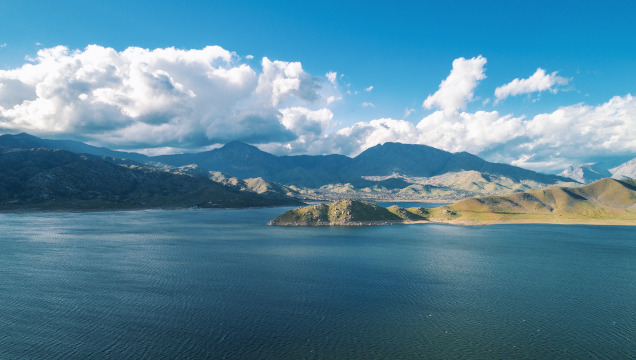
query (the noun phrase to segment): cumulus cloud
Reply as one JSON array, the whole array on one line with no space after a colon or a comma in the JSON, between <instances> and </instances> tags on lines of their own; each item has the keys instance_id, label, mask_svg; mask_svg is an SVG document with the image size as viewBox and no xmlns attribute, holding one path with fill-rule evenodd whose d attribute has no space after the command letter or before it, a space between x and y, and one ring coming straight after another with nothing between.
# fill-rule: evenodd
<instances>
[{"instance_id":1,"label":"cumulus cloud","mask_svg":"<svg viewBox=\"0 0 636 360\"><path fill-rule=\"evenodd\" d=\"M526 124L526 136L530 139L521 146L526 155L532 155L536 158L546 158L551 154L558 152L560 156L567 158L581 159L586 155L606 155L632 153L636 153L636 98L628 94L624 96L615 96L605 103L595 106L580 104L561 107L552 113L541 114L537 115Z\"/></svg>"},{"instance_id":2,"label":"cumulus cloud","mask_svg":"<svg viewBox=\"0 0 636 360\"><path fill-rule=\"evenodd\" d=\"M478 85L479 81L486 78L484 69L487 59L481 56L469 59L459 58L454 60L452 64L452 70L446 79L442 81L437 92L428 96L423 103L423 107L430 109L436 107L442 110L447 114L451 114L457 111L465 108L467 103L473 99L474 89Z\"/></svg>"},{"instance_id":3,"label":"cumulus cloud","mask_svg":"<svg viewBox=\"0 0 636 360\"><path fill-rule=\"evenodd\" d=\"M502 162L542 171L560 170L573 163L581 162L593 155L599 157L636 153L636 98L630 95L617 96L598 106L579 104L561 107L551 113L538 114L531 119L497 112L478 111L474 113L462 112L449 115L442 111L436 111L420 120L417 124L402 120L382 119L359 123L324 136L318 140L322 145L314 145L315 149L338 149L346 154L355 155L372 146L389 141L427 145L453 152L465 151L482 156L492 161Z\"/></svg>"},{"instance_id":4,"label":"cumulus cloud","mask_svg":"<svg viewBox=\"0 0 636 360\"><path fill-rule=\"evenodd\" d=\"M596 106L580 104L561 107L550 113L539 114L530 119L520 116L483 111L447 114L443 111L436 111L420 120L417 124L408 121L385 118L360 122L330 133L325 132L311 137L312 141L294 141L287 143L287 149L274 146L267 149L281 153L338 153L354 156L370 147L387 142L397 142L427 145L453 152L465 151L479 155L491 161L502 162L540 171L558 171L573 163L585 162L592 155L599 158L636 153L636 98L630 95L614 97L607 102Z\"/></svg>"},{"instance_id":5,"label":"cumulus cloud","mask_svg":"<svg viewBox=\"0 0 636 360\"><path fill-rule=\"evenodd\" d=\"M246 55L245 58L249 60L255 59L254 58L254 56L252 55Z\"/></svg>"},{"instance_id":6,"label":"cumulus cloud","mask_svg":"<svg viewBox=\"0 0 636 360\"><path fill-rule=\"evenodd\" d=\"M30 62L18 68L0 71L0 129L7 131L25 131L40 135L67 137L120 148L177 148L200 147L236 139L257 143L292 140L303 134L294 131L305 131L315 125L315 116L310 114L292 121L280 109L310 108L329 101L323 96L329 84L305 72L300 63L262 59L262 72L258 73L248 65L242 63L236 54L217 46L185 50L169 48L151 50L133 47L118 52L111 48L92 45L82 50L71 50L62 46L40 50ZM300 125L302 121L308 121L307 127Z\"/></svg>"},{"instance_id":7,"label":"cumulus cloud","mask_svg":"<svg viewBox=\"0 0 636 360\"><path fill-rule=\"evenodd\" d=\"M368 107L375 108L375 104L370 102L363 102L362 105L362 107Z\"/></svg>"},{"instance_id":8,"label":"cumulus cloud","mask_svg":"<svg viewBox=\"0 0 636 360\"><path fill-rule=\"evenodd\" d=\"M417 143L417 132L415 126L408 121L383 118L365 122L359 122L350 127L344 128L331 135L327 139L331 146L345 151L350 154L355 155L373 146L387 142L398 141L406 143Z\"/></svg>"},{"instance_id":9,"label":"cumulus cloud","mask_svg":"<svg viewBox=\"0 0 636 360\"><path fill-rule=\"evenodd\" d=\"M258 144L266 151L297 154L320 154L337 153L355 155L372 146L389 141L429 145L449 151L467 151L494 161L510 163L538 170L560 169L573 162L586 162L589 155L602 156L636 153L636 99L629 95L615 97L600 105L575 104L531 117L488 111L465 112L466 104L473 99L476 86L485 76L486 58L456 59L448 76L424 102L424 107L437 109L416 122L386 118L364 121L339 129L334 127L339 121L328 106L343 99L336 85L341 77L335 71L316 78L305 71L300 62L286 62L263 58L258 71L246 64L234 53L217 46L186 50L171 48L149 50L133 47L120 51L95 45L79 50L72 50L61 46L39 50L36 57L21 67L0 71L0 132L27 132L46 137L71 138L109 147L141 150L148 154L207 148L236 139ZM546 74L539 69L532 77L512 82L500 88L497 99L534 89L556 90L556 86L564 83L556 73ZM404 119L412 115L415 109L405 108ZM551 79L547 84L532 79L536 78ZM363 107L375 107L368 101Z\"/></svg>"},{"instance_id":10,"label":"cumulus cloud","mask_svg":"<svg viewBox=\"0 0 636 360\"><path fill-rule=\"evenodd\" d=\"M0 43L0 48L5 48L7 45L7 43L2 43L1 45Z\"/></svg>"},{"instance_id":11,"label":"cumulus cloud","mask_svg":"<svg viewBox=\"0 0 636 360\"><path fill-rule=\"evenodd\" d=\"M313 111L303 107L291 107L289 108L279 109L282 115L281 122L286 128L298 135L306 135L319 136L325 132L333 117L333 113L329 109L325 108Z\"/></svg>"},{"instance_id":12,"label":"cumulus cloud","mask_svg":"<svg viewBox=\"0 0 636 360\"><path fill-rule=\"evenodd\" d=\"M363 90L366 92L371 92L374 88L374 86L370 86L366 88Z\"/></svg>"},{"instance_id":13,"label":"cumulus cloud","mask_svg":"<svg viewBox=\"0 0 636 360\"><path fill-rule=\"evenodd\" d=\"M502 143L506 142L523 134L523 118L510 115L501 115L496 111L491 112L479 111L472 113L463 112L449 115L443 111L437 111L424 118L417 124L418 136L418 142L453 152L464 151L476 154Z\"/></svg>"},{"instance_id":14,"label":"cumulus cloud","mask_svg":"<svg viewBox=\"0 0 636 360\"><path fill-rule=\"evenodd\" d=\"M496 103L510 96L540 92L548 90L553 93L559 92L557 86L566 85L569 81L569 79L557 75L558 72L547 74L544 69L538 68L534 74L528 78L522 79L517 78L510 82L495 89Z\"/></svg>"},{"instance_id":15,"label":"cumulus cloud","mask_svg":"<svg viewBox=\"0 0 636 360\"><path fill-rule=\"evenodd\" d=\"M257 93L271 99L272 106L276 106L286 99L292 96L307 101L313 101L318 99L319 83L309 74L304 71L300 62L271 61L265 57L262 62L263 71L259 77L258 86L256 90Z\"/></svg>"}]
</instances>

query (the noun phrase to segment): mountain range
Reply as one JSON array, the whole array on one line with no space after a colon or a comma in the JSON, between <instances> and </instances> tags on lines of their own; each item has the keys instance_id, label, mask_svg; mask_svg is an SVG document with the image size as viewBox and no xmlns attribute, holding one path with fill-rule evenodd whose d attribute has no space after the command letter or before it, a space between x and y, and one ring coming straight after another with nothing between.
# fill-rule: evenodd
<instances>
[{"instance_id":1,"label":"mountain range","mask_svg":"<svg viewBox=\"0 0 636 360\"><path fill-rule=\"evenodd\" d=\"M606 170L587 165L572 167L559 176L540 173L510 165L489 162L466 152L452 153L427 146L395 143L386 143L372 147L354 157L339 155L317 155L277 156L263 151L252 145L236 141L231 142L219 148L204 152L156 156L148 156L132 152L116 151L69 140L47 140L24 133L0 136L0 151L20 149L46 149L65 150L73 153L93 155L103 160L120 166L152 168L169 173L205 177L233 191L257 194L282 201L291 197L306 200L323 199L362 198L372 200L400 199L405 200L442 200L451 201L479 195L498 195L530 190L556 184L564 185L589 182L613 174ZM636 160L617 167L616 174L628 177L635 175Z\"/></svg>"},{"instance_id":2,"label":"mountain range","mask_svg":"<svg viewBox=\"0 0 636 360\"><path fill-rule=\"evenodd\" d=\"M395 143L387 143L370 148L353 158L342 155L320 155L278 156L262 151L254 146L236 141L227 144L220 148L204 152L157 156L152 157L130 152L121 152L67 140L46 140L25 133L0 136L0 149L23 148L48 148L95 155L110 159L125 159L126 164L138 164L172 172L196 174L218 181L217 173L221 173L223 178L252 179L268 183L268 188L284 186L283 193L305 199L330 199L348 197L359 197L371 199L431 199L448 200L459 199L474 195L499 194L530 189L570 181L568 178L543 174L509 165L488 162L474 155L464 152L452 153L426 146ZM253 191L247 186L238 186L244 191Z\"/></svg>"},{"instance_id":3,"label":"mountain range","mask_svg":"<svg viewBox=\"0 0 636 360\"><path fill-rule=\"evenodd\" d=\"M241 207L287 205L301 204L297 200L287 197L269 197L250 192L244 192L224 186L205 177L172 173L138 165L118 164L116 159L109 159L87 154L78 154L65 150L41 148L24 149L20 148L8 149L0 149L0 210L10 211L35 210L108 210L123 209Z\"/></svg>"},{"instance_id":4,"label":"mountain range","mask_svg":"<svg viewBox=\"0 0 636 360\"><path fill-rule=\"evenodd\" d=\"M149 160L147 156L133 152L114 151L107 148L92 146L81 142L69 140L58 140L44 139L25 133L15 134L17 135L6 134L0 136L0 149L9 149L20 148L24 149L39 148L55 149L64 150L80 154L87 154L99 156L104 156L119 159L128 159L143 163Z\"/></svg>"},{"instance_id":5,"label":"mountain range","mask_svg":"<svg viewBox=\"0 0 636 360\"><path fill-rule=\"evenodd\" d=\"M510 165L488 162L474 155L465 152L451 153L424 145L414 145L389 142L369 148L357 156L352 158L343 155L295 156L276 156L260 150L254 146L239 142L231 142L220 148L200 153L157 156L151 160L175 166L194 164L206 169L218 171L241 178L258 176L268 180L283 184L314 188L330 184L349 183L357 187L376 185L386 180L373 181L363 178L373 176L390 176L395 174L408 177L432 177L452 172L467 171L476 171L493 175L501 175L516 181L527 180L550 184L560 181L572 181L567 178L539 173ZM386 185L390 187L405 185L406 181L394 180Z\"/></svg>"},{"instance_id":6,"label":"mountain range","mask_svg":"<svg viewBox=\"0 0 636 360\"><path fill-rule=\"evenodd\" d=\"M204 169L222 172L229 175L241 178L260 177L283 184L313 187L336 183L353 182L365 183L361 176L384 176L396 174L419 177L429 177L452 172L473 170L496 175L503 175L515 180L532 180L542 182L569 181L567 178L539 173L510 165L488 162L474 155L465 152L451 153L424 145L403 144L390 142L372 147L353 158L342 155L315 155L277 156L263 151L254 146L237 141L231 142L220 148L204 152L157 156L151 157L136 153L116 151L101 147L95 147L76 141L43 139L23 133L15 135L0 135L0 148L42 148L59 149L80 153L132 160L142 163L155 162L176 166L195 164Z\"/></svg>"}]
</instances>

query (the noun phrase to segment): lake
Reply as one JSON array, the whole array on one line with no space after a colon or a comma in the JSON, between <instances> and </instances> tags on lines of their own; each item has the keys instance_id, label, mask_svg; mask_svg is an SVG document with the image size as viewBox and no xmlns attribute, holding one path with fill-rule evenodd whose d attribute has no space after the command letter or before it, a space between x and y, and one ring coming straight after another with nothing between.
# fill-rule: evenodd
<instances>
[{"instance_id":1,"label":"lake","mask_svg":"<svg viewBox=\"0 0 636 360\"><path fill-rule=\"evenodd\" d=\"M266 222L289 208L237 210L145 211L84 213L0 214L0 359L85 359L89 358L146 359L226 358L231 359L389 359L412 358L443 359L636 359L636 227L533 225L456 226L440 224L422 224L364 227L282 228L265 226Z\"/></svg>"}]
</instances>

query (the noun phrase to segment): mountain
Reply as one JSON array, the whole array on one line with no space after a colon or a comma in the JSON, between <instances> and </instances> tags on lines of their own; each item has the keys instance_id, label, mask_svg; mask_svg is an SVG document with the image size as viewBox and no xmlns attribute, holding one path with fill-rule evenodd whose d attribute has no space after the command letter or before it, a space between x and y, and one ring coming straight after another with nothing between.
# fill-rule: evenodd
<instances>
[{"instance_id":1,"label":"mountain","mask_svg":"<svg viewBox=\"0 0 636 360\"><path fill-rule=\"evenodd\" d=\"M612 178L623 178L636 179L636 158L635 158L617 167L613 168L609 170L612 174Z\"/></svg>"},{"instance_id":2,"label":"mountain","mask_svg":"<svg viewBox=\"0 0 636 360\"><path fill-rule=\"evenodd\" d=\"M180 166L193 163L212 171L219 171L229 175L243 178L250 177L259 177L282 184L314 188L330 184L349 183L359 188L378 184L362 178L372 176L388 176L394 174L415 177L430 177L458 171L477 171L487 174L504 176L515 181L528 180L548 184L572 180L553 175L547 175L505 164L491 163L469 153L452 153L426 146L395 143L387 143L370 148L353 158L340 155L308 156L277 156L264 152L253 146L238 142L232 142L218 149L196 154L166 155L150 158L154 161Z\"/></svg>"},{"instance_id":3,"label":"mountain","mask_svg":"<svg viewBox=\"0 0 636 360\"><path fill-rule=\"evenodd\" d=\"M271 199L256 194L242 192L228 188L201 176L180 175L161 171L151 168L135 166L122 166L92 155L72 153L68 151L39 148L37 149L0 149L0 209L13 211L18 210L90 210L213 207L240 207L285 205L298 204L298 201L288 199Z\"/></svg>"},{"instance_id":4,"label":"mountain","mask_svg":"<svg viewBox=\"0 0 636 360\"><path fill-rule=\"evenodd\" d=\"M407 176L424 177L430 177L458 171L476 171L489 174L505 176L515 181L524 180L530 180L545 183L552 183L570 180L551 175L543 174L506 164L491 163L467 152L451 153L424 145L418 145L395 143L388 142L368 149L353 159L353 165L349 172L352 176L381 176L396 173Z\"/></svg>"},{"instance_id":5,"label":"mountain","mask_svg":"<svg viewBox=\"0 0 636 360\"><path fill-rule=\"evenodd\" d=\"M259 177L270 178L275 174L286 169L278 157L260 150L254 146L237 141L232 141L221 148L199 153L193 153L157 156L151 158L151 160L175 166L181 166L191 164L195 164L204 169L211 171L218 171L229 175L241 178Z\"/></svg>"},{"instance_id":6,"label":"mountain","mask_svg":"<svg viewBox=\"0 0 636 360\"><path fill-rule=\"evenodd\" d=\"M233 141L218 149L197 153L156 156L151 160L176 166L181 166L189 164L195 164L210 171L219 171L233 177L244 178L260 177L272 181L288 185L316 187L331 183L337 183L343 180L339 174L340 169L348 165L352 159L342 155L312 156L307 155L295 156L276 156L263 151L254 146L237 141Z\"/></svg>"},{"instance_id":7,"label":"mountain","mask_svg":"<svg viewBox=\"0 0 636 360\"><path fill-rule=\"evenodd\" d=\"M562 171L559 176L570 178L584 184L588 184L595 181L599 180L603 178L611 177L612 175L608 170L598 166L594 164L575 164L577 165L572 165Z\"/></svg>"},{"instance_id":8,"label":"mountain","mask_svg":"<svg viewBox=\"0 0 636 360\"><path fill-rule=\"evenodd\" d=\"M383 208L373 204L354 200L347 200L311 206L290 210L273 219L269 224L282 226L361 225L370 225L424 222L438 222L460 224L529 223L588 224L625 225L636 225L636 180L618 180L606 178L584 186L576 187L561 187L553 186L542 189L500 196L492 196L468 198L451 205L429 209L419 207L405 209L398 206Z\"/></svg>"},{"instance_id":9,"label":"mountain","mask_svg":"<svg viewBox=\"0 0 636 360\"><path fill-rule=\"evenodd\" d=\"M103 147L96 147L85 144L81 142L68 140L52 140L39 138L26 133L22 133L15 135L8 134L0 136L0 149L11 149L20 148L24 149L39 148L56 149L65 150L80 154L87 154L110 157L120 159L127 159L139 162L144 162L148 161L148 157L144 155L132 152L123 152L111 150Z\"/></svg>"}]
</instances>

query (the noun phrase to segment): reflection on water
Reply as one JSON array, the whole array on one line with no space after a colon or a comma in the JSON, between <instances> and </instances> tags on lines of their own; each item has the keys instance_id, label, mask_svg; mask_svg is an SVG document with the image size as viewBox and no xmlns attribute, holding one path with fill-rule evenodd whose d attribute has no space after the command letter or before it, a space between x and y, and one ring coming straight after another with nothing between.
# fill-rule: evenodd
<instances>
[{"instance_id":1,"label":"reflection on water","mask_svg":"<svg viewBox=\"0 0 636 360\"><path fill-rule=\"evenodd\" d=\"M269 209L184 211L144 211L77 214L0 214L0 358L363 358L509 358L633 358L636 353L636 240L630 227L523 225L473 227L427 224L348 228L278 228L263 225L286 208Z\"/></svg>"}]
</instances>

